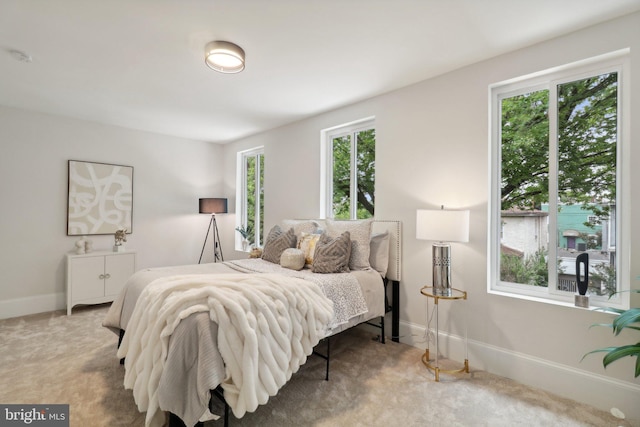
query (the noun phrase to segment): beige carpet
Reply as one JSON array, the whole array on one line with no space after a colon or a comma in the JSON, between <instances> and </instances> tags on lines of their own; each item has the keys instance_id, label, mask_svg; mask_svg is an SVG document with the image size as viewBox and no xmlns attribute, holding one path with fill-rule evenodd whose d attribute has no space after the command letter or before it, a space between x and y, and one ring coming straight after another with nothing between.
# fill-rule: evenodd
<instances>
[{"instance_id":1,"label":"beige carpet","mask_svg":"<svg viewBox=\"0 0 640 427\"><path fill-rule=\"evenodd\" d=\"M308 361L283 389L265 405L239 420L232 417L230 426L555 426L630 426L629 420L620 420L606 412L480 371L474 371L471 360L472 374L442 375L438 384L421 363L421 350L389 341L384 345L372 341L370 332L353 329L332 339L332 362L329 382L324 381L324 360L311 356ZM74 308L74 314L68 318L63 311L0 321L0 403L51 404L57 403L70 404L70 426L144 426L144 416L138 412L131 393L123 388L123 368L115 357L117 336L99 325L106 312L106 306ZM205 423L207 427L222 426L221 421Z\"/></svg>"}]
</instances>

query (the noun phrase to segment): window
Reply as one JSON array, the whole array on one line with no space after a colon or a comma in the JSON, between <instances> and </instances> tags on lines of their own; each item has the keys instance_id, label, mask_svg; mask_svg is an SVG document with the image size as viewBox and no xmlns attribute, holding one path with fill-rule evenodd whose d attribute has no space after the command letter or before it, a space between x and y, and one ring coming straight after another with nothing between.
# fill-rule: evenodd
<instances>
[{"instance_id":1,"label":"window","mask_svg":"<svg viewBox=\"0 0 640 427\"><path fill-rule=\"evenodd\" d=\"M625 260L628 246L615 246L624 234L616 224L625 224L625 210L618 208L625 199L621 197L628 181L628 164L623 164L626 149L625 126L626 111L624 78L628 59L620 52L607 57L491 86L491 153L492 157L489 276L489 291L544 300L572 303L576 288L576 256L583 252L589 253L589 290L592 305L626 306L629 297L615 292L628 288L629 266Z\"/></svg>"},{"instance_id":2,"label":"window","mask_svg":"<svg viewBox=\"0 0 640 427\"><path fill-rule=\"evenodd\" d=\"M264 151L262 147L238 153L238 166L237 207L236 228L238 232L236 236L236 249L246 251L252 246L261 246L263 242L264 206Z\"/></svg>"},{"instance_id":3,"label":"window","mask_svg":"<svg viewBox=\"0 0 640 427\"><path fill-rule=\"evenodd\" d=\"M374 217L375 195L375 126L373 118L364 120L328 129L322 131L324 173L322 197L322 208L321 216L339 219L365 219Z\"/></svg>"}]
</instances>

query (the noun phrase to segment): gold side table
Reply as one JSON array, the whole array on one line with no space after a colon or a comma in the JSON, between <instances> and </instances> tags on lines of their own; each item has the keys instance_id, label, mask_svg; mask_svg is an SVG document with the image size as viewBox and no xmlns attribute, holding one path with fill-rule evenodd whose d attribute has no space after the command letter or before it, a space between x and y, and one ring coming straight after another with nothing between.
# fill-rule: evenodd
<instances>
[{"instance_id":1,"label":"gold side table","mask_svg":"<svg viewBox=\"0 0 640 427\"><path fill-rule=\"evenodd\" d=\"M441 369L439 363L439 350L438 346L439 326L438 314L439 300L467 300L467 292L453 288L450 296L436 295L433 287L424 286L420 290L421 294L427 297L427 318L429 318L429 299L433 299L436 320L435 331L435 357L432 363L430 356L429 340L427 338L427 347L422 357L422 361L427 368L435 373L435 381L439 383L439 376L440 372L447 373L459 373L464 372L469 373L468 354L468 344L466 318L465 321L465 334L464 338L465 346L465 354L464 367L460 369L446 370Z\"/></svg>"}]
</instances>

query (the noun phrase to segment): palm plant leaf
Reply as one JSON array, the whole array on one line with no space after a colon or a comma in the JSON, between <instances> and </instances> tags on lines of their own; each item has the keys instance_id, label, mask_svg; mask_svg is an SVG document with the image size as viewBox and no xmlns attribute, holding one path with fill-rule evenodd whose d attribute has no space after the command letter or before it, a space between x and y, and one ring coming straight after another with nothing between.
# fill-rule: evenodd
<instances>
[{"instance_id":1,"label":"palm plant leaf","mask_svg":"<svg viewBox=\"0 0 640 427\"><path fill-rule=\"evenodd\" d=\"M595 310L617 314L612 323L597 323L590 326L599 326L612 328L614 334L618 336L623 329L631 329L640 331L640 308L632 308L628 310L624 310L610 307L596 309ZM585 354L582 359L584 359L587 355L598 352L604 352L608 353L603 358L603 365L605 368L610 364L626 356L636 357L635 370L635 378L640 376L640 343L614 347L608 347L595 350ZM640 290L636 289L628 292L640 293Z\"/></svg>"},{"instance_id":2,"label":"palm plant leaf","mask_svg":"<svg viewBox=\"0 0 640 427\"><path fill-rule=\"evenodd\" d=\"M625 310L612 307L597 307L599 308L595 308L594 311L599 311L607 313L621 314L625 312Z\"/></svg>"},{"instance_id":3,"label":"palm plant leaf","mask_svg":"<svg viewBox=\"0 0 640 427\"><path fill-rule=\"evenodd\" d=\"M636 323L640 324L640 308L632 308L620 314L613 322L613 326L614 334L617 335L625 328L629 328L633 329L640 330L639 326L635 326L632 324Z\"/></svg>"},{"instance_id":4,"label":"palm plant leaf","mask_svg":"<svg viewBox=\"0 0 640 427\"><path fill-rule=\"evenodd\" d=\"M614 348L605 355L603 359L603 366L606 368L609 364L626 356L635 356L636 358L635 375L636 379L640 374L640 343L633 345L627 345Z\"/></svg>"},{"instance_id":5,"label":"palm plant leaf","mask_svg":"<svg viewBox=\"0 0 640 427\"><path fill-rule=\"evenodd\" d=\"M609 323L594 323L596 324L592 324L589 328L595 327L597 326L602 327L606 327L613 328L613 324Z\"/></svg>"}]
</instances>

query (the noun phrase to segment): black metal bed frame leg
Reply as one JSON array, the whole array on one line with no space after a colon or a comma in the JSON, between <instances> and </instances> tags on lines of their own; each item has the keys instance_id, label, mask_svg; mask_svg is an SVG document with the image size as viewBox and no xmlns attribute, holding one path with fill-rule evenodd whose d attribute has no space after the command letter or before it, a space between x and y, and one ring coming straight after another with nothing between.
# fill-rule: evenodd
<instances>
[{"instance_id":1,"label":"black metal bed frame leg","mask_svg":"<svg viewBox=\"0 0 640 427\"><path fill-rule=\"evenodd\" d=\"M400 282L394 279L392 282L392 341L399 342L400 335L399 328L399 308L400 304L399 300L400 294L399 288Z\"/></svg>"},{"instance_id":2,"label":"black metal bed frame leg","mask_svg":"<svg viewBox=\"0 0 640 427\"><path fill-rule=\"evenodd\" d=\"M326 368L325 381L329 381L329 376L330 354L330 338L332 337L327 337L323 339L327 341L327 351L326 355L322 354L315 350L311 353L322 358L326 360Z\"/></svg>"},{"instance_id":3,"label":"black metal bed frame leg","mask_svg":"<svg viewBox=\"0 0 640 427\"><path fill-rule=\"evenodd\" d=\"M327 346L326 365L326 370L325 381L328 381L329 379L329 373L330 353L330 337L327 337Z\"/></svg>"},{"instance_id":4,"label":"black metal bed frame leg","mask_svg":"<svg viewBox=\"0 0 640 427\"><path fill-rule=\"evenodd\" d=\"M229 411L230 407L224 398L224 393L222 387L218 385L217 389L211 390L212 399L215 396L224 404L224 417L223 415L224 423L224 427L228 427L229 423ZM210 400L209 409L213 412L213 403L211 398Z\"/></svg>"},{"instance_id":5,"label":"black metal bed frame leg","mask_svg":"<svg viewBox=\"0 0 640 427\"><path fill-rule=\"evenodd\" d=\"M119 349L123 339L125 332L125 330L121 329L120 329L119 333L119 337L117 347ZM124 365L125 361L124 357L120 359L120 364L123 365Z\"/></svg>"}]
</instances>

